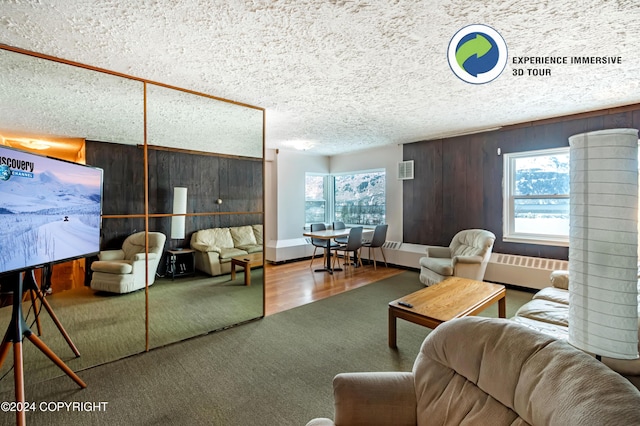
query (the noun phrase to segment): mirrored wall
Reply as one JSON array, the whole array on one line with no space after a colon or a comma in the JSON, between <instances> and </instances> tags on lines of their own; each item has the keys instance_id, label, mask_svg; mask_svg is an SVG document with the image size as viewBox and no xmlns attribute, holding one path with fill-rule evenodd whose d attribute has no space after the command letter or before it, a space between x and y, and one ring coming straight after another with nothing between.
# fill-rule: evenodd
<instances>
[{"instance_id":1,"label":"mirrored wall","mask_svg":"<svg viewBox=\"0 0 640 426\"><path fill-rule=\"evenodd\" d=\"M264 109L40 55L0 45L0 133L4 145L27 150L16 141L84 139L76 160L104 169L102 234L101 250L118 250L129 235L142 231L162 233L166 238L157 269L148 272L143 289L123 292L98 291L90 287L92 258L74 262L83 273L70 276L53 273L53 292L46 298L81 355L76 357L46 312L41 312L42 339L72 370L76 371L192 337L260 318L264 315L264 290L263 269L258 266L250 271L250 285L245 285L243 268L232 279L228 266L214 273L190 269L196 256L199 263L216 255L190 250L193 233L208 230L214 234L228 228L260 230L259 241L263 249L264 197ZM24 345L24 369L26 384L65 374L26 341ZM0 391L13 388L10 356L0 370ZM177 215L174 205L175 188L182 188L186 208ZM31 303L27 297L23 304L28 324L35 331ZM11 305L0 308L0 327L9 325ZM182 235L171 228L176 216L182 224ZM53 268L63 270L66 265L57 265ZM37 154L49 155L44 149Z\"/></svg>"}]
</instances>

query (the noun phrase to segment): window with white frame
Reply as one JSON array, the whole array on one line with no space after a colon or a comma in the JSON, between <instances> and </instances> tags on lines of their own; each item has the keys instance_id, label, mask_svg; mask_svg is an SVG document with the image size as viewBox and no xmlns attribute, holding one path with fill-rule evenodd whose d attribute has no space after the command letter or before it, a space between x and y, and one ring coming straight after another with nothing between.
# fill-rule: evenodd
<instances>
[{"instance_id":1,"label":"window with white frame","mask_svg":"<svg viewBox=\"0 0 640 426\"><path fill-rule=\"evenodd\" d=\"M310 173L305 174L305 225L308 226L312 223L330 223L335 220L345 222L348 226L359 225L375 225L385 223L386 219L386 174L384 169L364 171L331 175L325 175Z\"/></svg>"},{"instance_id":2,"label":"window with white frame","mask_svg":"<svg viewBox=\"0 0 640 426\"><path fill-rule=\"evenodd\" d=\"M563 246L568 246L569 238L569 147L504 154L503 213L503 241Z\"/></svg>"},{"instance_id":3,"label":"window with white frame","mask_svg":"<svg viewBox=\"0 0 640 426\"><path fill-rule=\"evenodd\" d=\"M314 223L325 223L329 221L329 204L328 200L330 192L328 186L329 180L327 175L307 173L305 176L305 224L308 225Z\"/></svg>"}]
</instances>

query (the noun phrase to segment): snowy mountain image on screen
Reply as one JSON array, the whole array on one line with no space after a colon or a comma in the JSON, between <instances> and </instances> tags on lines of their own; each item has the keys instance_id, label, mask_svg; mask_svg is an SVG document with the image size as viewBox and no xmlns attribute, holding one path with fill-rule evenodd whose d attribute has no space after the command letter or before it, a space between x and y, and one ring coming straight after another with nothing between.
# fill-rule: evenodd
<instances>
[{"instance_id":1,"label":"snowy mountain image on screen","mask_svg":"<svg viewBox=\"0 0 640 426\"><path fill-rule=\"evenodd\" d=\"M0 271L7 271L50 262L77 257L93 252L99 247L101 202L100 175L95 169L78 166L71 170L81 173L73 176L65 173L64 180L51 170L39 172L35 171L32 177L12 176L9 180L0 182ZM48 168L54 169L58 164L43 161Z\"/></svg>"}]
</instances>

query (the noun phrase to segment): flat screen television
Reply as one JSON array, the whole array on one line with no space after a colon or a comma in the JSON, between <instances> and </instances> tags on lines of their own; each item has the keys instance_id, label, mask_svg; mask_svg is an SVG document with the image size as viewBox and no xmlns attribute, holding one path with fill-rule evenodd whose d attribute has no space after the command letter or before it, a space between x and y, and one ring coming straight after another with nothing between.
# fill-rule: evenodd
<instances>
[{"instance_id":1,"label":"flat screen television","mask_svg":"<svg viewBox=\"0 0 640 426\"><path fill-rule=\"evenodd\" d=\"M41 266L96 255L100 249L103 175L102 169L0 146L0 275L29 270Z\"/></svg>"}]
</instances>

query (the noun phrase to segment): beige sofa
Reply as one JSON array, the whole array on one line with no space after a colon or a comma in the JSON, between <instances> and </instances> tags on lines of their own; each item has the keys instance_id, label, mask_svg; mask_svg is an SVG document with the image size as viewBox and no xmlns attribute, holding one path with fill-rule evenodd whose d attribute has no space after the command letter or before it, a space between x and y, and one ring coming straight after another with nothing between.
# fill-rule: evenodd
<instances>
[{"instance_id":1,"label":"beige sofa","mask_svg":"<svg viewBox=\"0 0 640 426\"><path fill-rule=\"evenodd\" d=\"M214 276L230 273L231 269L231 258L244 255L263 251L263 225L249 225L236 227L203 229L192 234L190 245L195 252L195 261L196 269Z\"/></svg>"},{"instance_id":2,"label":"beige sofa","mask_svg":"<svg viewBox=\"0 0 640 426\"><path fill-rule=\"evenodd\" d=\"M353 425L461 425L561 425L602 426L640 424L640 392L625 379L591 357L567 343L505 319L466 317L444 323L429 334L422 345L411 372L373 372L338 374L333 380L334 402L334 419L318 418L309 422L306 426Z\"/></svg>"},{"instance_id":3,"label":"beige sofa","mask_svg":"<svg viewBox=\"0 0 640 426\"><path fill-rule=\"evenodd\" d=\"M564 340L568 339L569 313L569 271L555 271L550 274L551 287L546 287L535 294L531 301L522 306L511 319L530 328ZM628 378L634 385L640 389L640 359L634 360L619 360L602 356L602 362L614 370ZM640 341L640 322L639 320L638 335ZM640 295L639 297L639 317L640 315Z\"/></svg>"}]
</instances>

